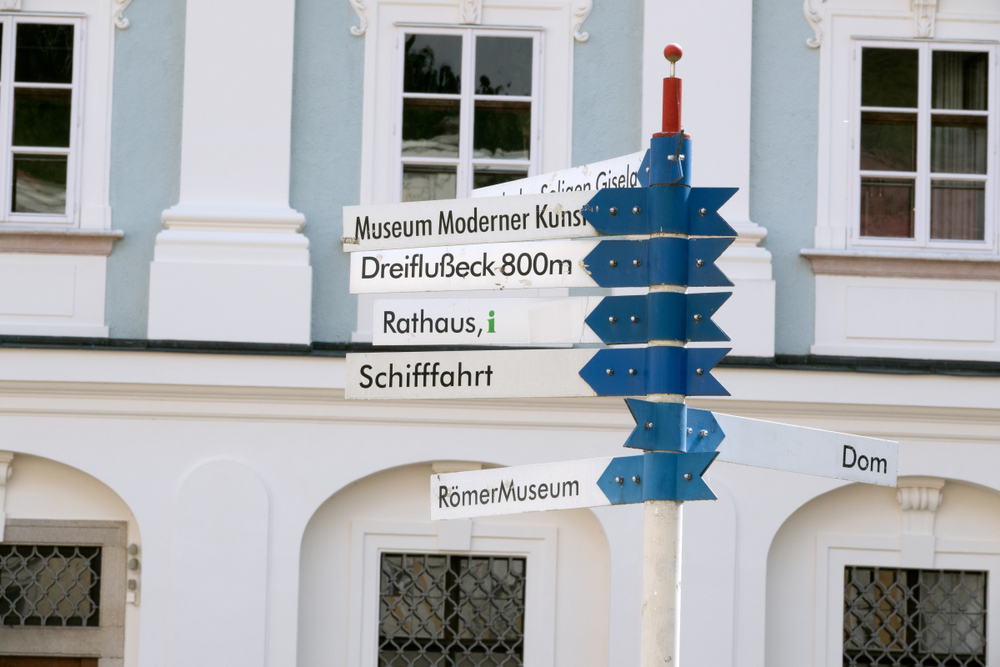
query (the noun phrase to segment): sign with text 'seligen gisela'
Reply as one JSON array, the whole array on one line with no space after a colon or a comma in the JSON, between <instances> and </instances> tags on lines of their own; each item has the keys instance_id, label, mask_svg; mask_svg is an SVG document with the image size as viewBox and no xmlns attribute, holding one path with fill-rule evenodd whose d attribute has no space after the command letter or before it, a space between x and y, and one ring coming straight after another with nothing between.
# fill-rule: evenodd
<instances>
[{"instance_id":1,"label":"sign with text 'seligen gisela'","mask_svg":"<svg viewBox=\"0 0 1000 667\"><path fill-rule=\"evenodd\" d=\"M502 196L539 194L553 192L576 191L588 191L592 193L603 188L645 187L647 183L646 173L648 150L634 153L606 160L477 189L472 192L473 198Z\"/></svg>"}]
</instances>

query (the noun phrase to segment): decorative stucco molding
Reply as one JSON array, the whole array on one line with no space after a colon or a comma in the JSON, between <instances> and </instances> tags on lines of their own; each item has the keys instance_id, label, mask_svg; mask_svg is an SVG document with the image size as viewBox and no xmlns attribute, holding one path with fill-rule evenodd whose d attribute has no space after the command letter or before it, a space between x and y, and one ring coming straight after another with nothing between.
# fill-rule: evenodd
<instances>
[{"instance_id":1,"label":"decorative stucco molding","mask_svg":"<svg viewBox=\"0 0 1000 667\"><path fill-rule=\"evenodd\" d=\"M0 11L20 11L22 8L22 0L0 0Z\"/></svg>"},{"instance_id":2,"label":"decorative stucco molding","mask_svg":"<svg viewBox=\"0 0 1000 667\"><path fill-rule=\"evenodd\" d=\"M822 18L818 11L812 9L812 0L804 0L803 9L803 13L807 21L814 32L814 38L806 39L806 44L809 48L816 49L820 47L822 42L822 33L820 26Z\"/></svg>"},{"instance_id":3,"label":"decorative stucco molding","mask_svg":"<svg viewBox=\"0 0 1000 667\"><path fill-rule=\"evenodd\" d=\"M593 4L591 0L584 0L581 5L573 8L573 15L574 19L573 30L573 36L576 41L581 42L586 42L589 38L589 33L582 32L582 26L591 13Z\"/></svg>"},{"instance_id":4,"label":"decorative stucco molding","mask_svg":"<svg viewBox=\"0 0 1000 667\"><path fill-rule=\"evenodd\" d=\"M113 21L116 28L123 30L127 29L130 25L130 21L123 16L124 11L130 4L133 0L113 0L115 10L113 14Z\"/></svg>"},{"instance_id":5,"label":"decorative stucco molding","mask_svg":"<svg viewBox=\"0 0 1000 667\"><path fill-rule=\"evenodd\" d=\"M5 507L6 485L13 472L12 462L14 457L14 453L9 451L0 451L0 542L4 541L4 529L6 521Z\"/></svg>"},{"instance_id":6,"label":"decorative stucco molding","mask_svg":"<svg viewBox=\"0 0 1000 667\"><path fill-rule=\"evenodd\" d=\"M482 0L460 0L459 5L459 23L464 24L472 24L477 25L481 23L482 17Z\"/></svg>"},{"instance_id":7,"label":"decorative stucco molding","mask_svg":"<svg viewBox=\"0 0 1000 667\"><path fill-rule=\"evenodd\" d=\"M921 38L933 38L934 36L936 18L937 0L911 0L911 6L914 16L914 37Z\"/></svg>"},{"instance_id":8,"label":"decorative stucco molding","mask_svg":"<svg viewBox=\"0 0 1000 667\"><path fill-rule=\"evenodd\" d=\"M351 34L355 36L361 36L365 34L368 26L368 21L365 14L366 8L364 0L349 0L352 7L358 16L359 18L359 26L352 26L350 29Z\"/></svg>"},{"instance_id":9,"label":"decorative stucco molding","mask_svg":"<svg viewBox=\"0 0 1000 667\"><path fill-rule=\"evenodd\" d=\"M114 242L124 237L124 233L119 230L100 231L96 230L50 230L9 228L0 230L0 253L26 253L109 256L111 253Z\"/></svg>"},{"instance_id":10,"label":"decorative stucco molding","mask_svg":"<svg viewBox=\"0 0 1000 667\"><path fill-rule=\"evenodd\" d=\"M936 543L934 532L935 515L943 499L942 489L946 482L942 478L913 476L899 478L897 482L897 501L901 506L903 517L901 541L901 566L906 567L929 568L934 567Z\"/></svg>"},{"instance_id":11,"label":"decorative stucco molding","mask_svg":"<svg viewBox=\"0 0 1000 667\"><path fill-rule=\"evenodd\" d=\"M1000 280L1000 258L994 255L974 255L944 252L934 253L915 253L907 251L880 249L841 250L836 249L803 249L799 254L812 262L813 274L818 275L855 276L901 278L968 280Z\"/></svg>"}]
</instances>

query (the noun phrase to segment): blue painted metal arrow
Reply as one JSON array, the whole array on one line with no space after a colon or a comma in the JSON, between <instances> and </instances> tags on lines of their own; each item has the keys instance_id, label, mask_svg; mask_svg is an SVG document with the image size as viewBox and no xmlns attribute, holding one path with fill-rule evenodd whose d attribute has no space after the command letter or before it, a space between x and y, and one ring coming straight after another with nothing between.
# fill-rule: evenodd
<instances>
[{"instance_id":1,"label":"blue painted metal arrow","mask_svg":"<svg viewBox=\"0 0 1000 667\"><path fill-rule=\"evenodd\" d=\"M665 284L670 285L709 287L725 287L733 284L715 264L716 260L734 240L733 238L694 238L659 237L646 240L627 241L623 240L603 240L585 257L584 262L592 278L600 287L634 287Z\"/></svg>"},{"instance_id":2,"label":"blue painted metal arrow","mask_svg":"<svg viewBox=\"0 0 1000 667\"><path fill-rule=\"evenodd\" d=\"M603 188L582 209L583 217L602 234L611 235L670 233L704 236L736 237L737 233L718 213L718 209L737 192L737 188L691 188L683 186L645 188Z\"/></svg>"},{"instance_id":3,"label":"blue painted metal arrow","mask_svg":"<svg viewBox=\"0 0 1000 667\"><path fill-rule=\"evenodd\" d=\"M607 349L598 351L578 373L600 396L636 396L654 393L665 393L689 395L730 395L711 373L712 368L729 352L729 348L686 348L662 346L652 346L643 348Z\"/></svg>"},{"instance_id":4,"label":"blue painted metal arrow","mask_svg":"<svg viewBox=\"0 0 1000 667\"><path fill-rule=\"evenodd\" d=\"M605 297L586 318L585 323L607 344L641 343L651 340L669 340L711 342L727 341L731 339L710 318L730 296L730 292L687 294L671 292L657 292L645 295Z\"/></svg>"},{"instance_id":5,"label":"blue painted metal arrow","mask_svg":"<svg viewBox=\"0 0 1000 667\"><path fill-rule=\"evenodd\" d=\"M628 504L642 502L646 500L667 500L680 501L717 499L701 477L718 454L714 452L681 453L665 452L647 452L640 456L616 457L607 467L597 483L612 504Z\"/></svg>"},{"instance_id":6,"label":"blue painted metal arrow","mask_svg":"<svg viewBox=\"0 0 1000 667\"><path fill-rule=\"evenodd\" d=\"M714 452L725 437L723 432L710 411L690 408L683 404L675 403L657 403L627 398L625 400L637 424L624 444L625 447L654 451L697 452Z\"/></svg>"}]
</instances>

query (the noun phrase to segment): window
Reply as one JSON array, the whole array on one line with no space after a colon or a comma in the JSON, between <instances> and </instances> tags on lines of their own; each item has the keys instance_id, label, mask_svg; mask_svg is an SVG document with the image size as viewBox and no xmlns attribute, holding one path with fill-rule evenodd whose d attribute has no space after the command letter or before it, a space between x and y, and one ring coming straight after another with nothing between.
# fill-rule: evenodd
<instances>
[{"instance_id":1,"label":"window","mask_svg":"<svg viewBox=\"0 0 1000 667\"><path fill-rule=\"evenodd\" d=\"M995 151L995 92L993 67L996 47L976 44L950 45L923 43L908 45L875 42L859 44L857 124L854 140L858 142L855 240L859 245L886 245L959 249L988 249L994 247Z\"/></svg>"},{"instance_id":2,"label":"window","mask_svg":"<svg viewBox=\"0 0 1000 667\"><path fill-rule=\"evenodd\" d=\"M99 625L100 594L101 547L29 545L0 545L0 624L7 626L64 626L91 627Z\"/></svg>"},{"instance_id":3,"label":"window","mask_svg":"<svg viewBox=\"0 0 1000 667\"><path fill-rule=\"evenodd\" d=\"M4 184L0 198L0 221L16 223L73 222L76 210L75 187L78 101L80 23L63 19L5 16L0 19L0 152L0 183Z\"/></svg>"},{"instance_id":4,"label":"window","mask_svg":"<svg viewBox=\"0 0 1000 667\"><path fill-rule=\"evenodd\" d=\"M843 665L849 667L860 665L902 665L982 667L986 664L987 573L974 571L932 570L847 566L844 570L844 642Z\"/></svg>"},{"instance_id":5,"label":"window","mask_svg":"<svg viewBox=\"0 0 1000 667\"><path fill-rule=\"evenodd\" d=\"M472 189L525 177L532 172L536 164L539 113L537 100L541 35L535 32L462 28L424 32L402 31L400 57L402 91L399 99L398 188L400 201L411 201L469 197Z\"/></svg>"},{"instance_id":6,"label":"window","mask_svg":"<svg viewBox=\"0 0 1000 667\"><path fill-rule=\"evenodd\" d=\"M379 664L394 667L480 665L519 667L524 664L525 598L525 558L478 555L406 554L382 553L381 558L379 632Z\"/></svg>"}]
</instances>

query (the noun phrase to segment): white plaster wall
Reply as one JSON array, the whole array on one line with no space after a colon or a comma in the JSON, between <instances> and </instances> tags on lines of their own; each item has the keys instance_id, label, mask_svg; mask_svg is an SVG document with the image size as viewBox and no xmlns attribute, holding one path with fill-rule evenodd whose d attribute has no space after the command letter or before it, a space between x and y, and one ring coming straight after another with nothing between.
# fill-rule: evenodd
<instances>
[{"instance_id":1,"label":"white plaster wall","mask_svg":"<svg viewBox=\"0 0 1000 667\"><path fill-rule=\"evenodd\" d=\"M0 253L0 330L0 334L17 335L107 337L109 330L104 320L107 257L54 254Z\"/></svg>"}]
</instances>

